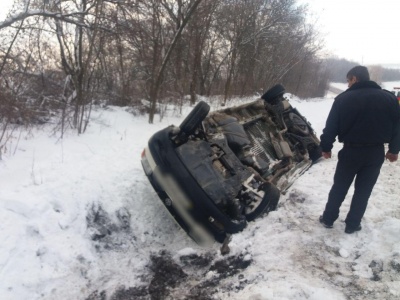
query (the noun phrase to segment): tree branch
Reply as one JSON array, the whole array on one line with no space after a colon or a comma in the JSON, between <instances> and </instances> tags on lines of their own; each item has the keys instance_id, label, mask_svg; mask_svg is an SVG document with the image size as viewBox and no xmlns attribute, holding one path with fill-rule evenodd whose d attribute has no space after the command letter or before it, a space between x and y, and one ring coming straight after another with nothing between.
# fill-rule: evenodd
<instances>
[{"instance_id":1,"label":"tree branch","mask_svg":"<svg viewBox=\"0 0 400 300\"><path fill-rule=\"evenodd\" d=\"M8 18L4 21L0 23L0 30L4 28L8 27L19 21L27 19L31 17L38 16L50 18L68 23L76 25L82 27L89 27L88 25L80 22L73 17L80 17L83 15L87 15L89 11L80 12L76 12L65 14L56 13L42 10L33 11L25 11L15 15Z\"/></svg>"}]
</instances>

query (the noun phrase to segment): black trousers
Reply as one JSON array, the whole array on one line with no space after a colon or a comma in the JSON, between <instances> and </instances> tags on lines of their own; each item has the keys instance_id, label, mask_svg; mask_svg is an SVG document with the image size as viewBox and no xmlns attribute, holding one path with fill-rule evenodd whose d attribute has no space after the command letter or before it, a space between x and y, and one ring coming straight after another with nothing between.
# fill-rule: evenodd
<instances>
[{"instance_id":1,"label":"black trousers","mask_svg":"<svg viewBox=\"0 0 400 300\"><path fill-rule=\"evenodd\" d=\"M330 191L328 200L323 215L324 220L328 223L332 224L338 218L340 207L347 193L350 186L355 178L355 182L354 187L355 189L351 204L350 209L345 220L347 226L353 228L357 227L361 222L361 220L366 210L369 198L379 175L381 167L384 161L385 153L383 144L378 146L355 147L345 146L339 151L338 158L338 162L334 177L334 183Z\"/></svg>"}]
</instances>

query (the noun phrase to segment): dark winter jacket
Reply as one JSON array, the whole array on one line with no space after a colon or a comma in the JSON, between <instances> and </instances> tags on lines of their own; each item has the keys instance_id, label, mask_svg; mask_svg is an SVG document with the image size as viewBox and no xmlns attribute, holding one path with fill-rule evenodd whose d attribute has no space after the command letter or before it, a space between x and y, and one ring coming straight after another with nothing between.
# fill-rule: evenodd
<instances>
[{"instance_id":1,"label":"dark winter jacket","mask_svg":"<svg viewBox=\"0 0 400 300\"><path fill-rule=\"evenodd\" d=\"M323 152L330 152L337 135L339 142L346 144L354 144L358 146L389 143L389 152L393 154L398 154L400 150L400 107L396 98L392 93L382 89L379 85L372 81L355 82L350 88L336 97L328 117L325 128L321 137L321 147Z\"/></svg>"}]
</instances>

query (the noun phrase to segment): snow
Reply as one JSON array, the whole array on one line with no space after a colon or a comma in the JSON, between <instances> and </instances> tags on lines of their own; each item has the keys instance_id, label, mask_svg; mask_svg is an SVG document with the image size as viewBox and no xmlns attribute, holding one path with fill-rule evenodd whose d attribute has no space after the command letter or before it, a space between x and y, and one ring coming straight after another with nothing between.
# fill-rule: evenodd
<instances>
[{"instance_id":1,"label":"snow","mask_svg":"<svg viewBox=\"0 0 400 300\"><path fill-rule=\"evenodd\" d=\"M387 82L384 82L380 84L381 87L389 91L393 91L394 89L394 87L400 87L400 81L391 81ZM338 89L342 91L344 91L348 88L348 84L346 83L330 83L330 87L331 86Z\"/></svg>"},{"instance_id":2,"label":"snow","mask_svg":"<svg viewBox=\"0 0 400 300\"><path fill-rule=\"evenodd\" d=\"M382 84L382 88L386 89L390 91L393 91L395 87L398 88L400 88L400 81L392 81L390 82L385 82Z\"/></svg>"},{"instance_id":3,"label":"snow","mask_svg":"<svg viewBox=\"0 0 400 300\"><path fill-rule=\"evenodd\" d=\"M147 124L147 116L133 116L126 108L110 107L106 109L97 107L93 113L94 118L86 133L79 136L69 131L62 141L52 133L52 126L43 126L27 132L23 130L8 142L0 161L0 241L0 299L90 299L100 299L100 292L105 291L108 299L123 288L148 286L154 283L157 272L151 268L152 257L163 251L188 275L187 280L170 287L175 291L171 299L183 299L191 292L191 288L214 280L219 284L210 288L212 299L314 299L400 299L400 185L400 162L384 163L362 224L363 230L350 235L344 233L344 220L354 190L350 190L341 210L341 214L333 229L326 229L319 224L318 219L324 208L332 182L340 144L336 143L333 152L333 158L319 162L300 177L281 199L278 210L249 224L244 231L232 236L228 258L221 255L218 243L206 248L196 245L171 219L150 185L141 167L140 156L151 134L170 124L179 124L191 108L184 106L182 115L176 110L168 109L162 121L155 117L155 124ZM300 100L293 96L290 102L311 122L319 137L334 99L331 94L326 98ZM224 277L211 265L234 257L246 266L229 276ZM203 264L184 265L183 258L204 257ZM217 109L218 105L214 102L211 109Z\"/></svg>"},{"instance_id":4,"label":"snow","mask_svg":"<svg viewBox=\"0 0 400 300\"><path fill-rule=\"evenodd\" d=\"M343 91L347 90L348 86L348 84L346 83L337 82L333 82L329 84L331 85L330 86L334 87L342 91Z\"/></svg>"}]
</instances>

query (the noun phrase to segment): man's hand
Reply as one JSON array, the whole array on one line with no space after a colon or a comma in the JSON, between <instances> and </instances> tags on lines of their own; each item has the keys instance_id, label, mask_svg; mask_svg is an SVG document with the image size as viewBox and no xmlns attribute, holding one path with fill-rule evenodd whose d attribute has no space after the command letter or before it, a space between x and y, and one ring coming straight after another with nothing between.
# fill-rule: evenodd
<instances>
[{"instance_id":1,"label":"man's hand","mask_svg":"<svg viewBox=\"0 0 400 300\"><path fill-rule=\"evenodd\" d=\"M332 158L331 157L331 152L322 152L322 156L326 159Z\"/></svg>"},{"instance_id":2,"label":"man's hand","mask_svg":"<svg viewBox=\"0 0 400 300\"><path fill-rule=\"evenodd\" d=\"M394 162L398 160L398 154L393 154L389 152L387 152L385 156L385 158L391 162Z\"/></svg>"}]
</instances>

